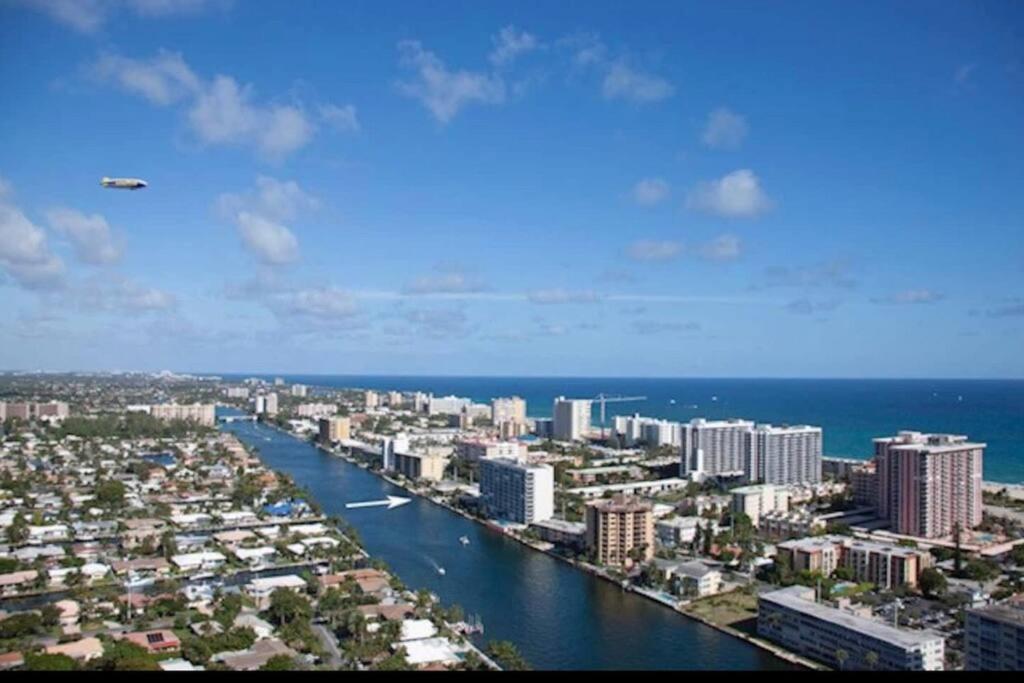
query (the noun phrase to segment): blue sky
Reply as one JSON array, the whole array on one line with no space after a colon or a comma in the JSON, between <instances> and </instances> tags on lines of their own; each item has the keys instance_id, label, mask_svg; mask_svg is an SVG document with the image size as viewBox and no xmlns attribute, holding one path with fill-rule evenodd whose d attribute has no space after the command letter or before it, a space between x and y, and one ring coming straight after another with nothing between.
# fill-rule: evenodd
<instances>
[{"instance_id":1,"label":"blue sky","mask_svg":"<svg viewBox=\"0 0 1024 683\"><path fill-rule=\"evenodd\" d=\"M215 0L0 0L0 309L0 368L427 374L866 377L1024 377L1024 9L1018 2L799 2L519 3L247 2ZM102 189L101 176L144 177L151 185L139 193Z\"/></svg>"}]
</instances>

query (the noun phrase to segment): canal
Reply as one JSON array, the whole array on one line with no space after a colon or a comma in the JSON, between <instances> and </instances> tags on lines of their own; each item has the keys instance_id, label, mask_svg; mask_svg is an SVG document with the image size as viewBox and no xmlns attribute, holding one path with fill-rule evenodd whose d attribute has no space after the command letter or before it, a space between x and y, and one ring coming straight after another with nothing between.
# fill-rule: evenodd
<instances>
[{"instance_id":1,"label":"canal","mask_svg":"<svg viewBox=\"0 0 1024 683\"><path fill-rule=\"evenodd\" d=\"M482 641L511 640L533 667L539 669L706 669L784 670L796 668L768 653L558 561L421 498L391 510L380 507L346 510L345 503L383 499L387 495L409 496L403 490L362 469L274 429L247 422L234 422L223 426L257 451L267 467L290 474L298 484L307 487L326 513L340 515L357 529L369 554L383 560L413 589L425 588L438 595L445 605L459 604L468 615L478 615L486 628ZM458 541L462 535L471 540L467 546Z\"/></svg>"}]
</instances>

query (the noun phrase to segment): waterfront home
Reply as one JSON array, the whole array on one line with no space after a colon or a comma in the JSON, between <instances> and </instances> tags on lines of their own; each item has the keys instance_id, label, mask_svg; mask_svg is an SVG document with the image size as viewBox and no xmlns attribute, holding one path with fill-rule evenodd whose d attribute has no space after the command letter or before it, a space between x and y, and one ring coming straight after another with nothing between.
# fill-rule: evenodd
<instances>
[{"instance_id":1,"label":"waterfront home","mask_svg":"<svg viewBox=\"0 0 1024 683\"><path fill-rule=\"evenodd\" d=\"M241 561L253 566L271 563L277 551L272 547L266 546L251 548L236 548L233 552L234 556Z\"/></svg>"},{"instance_id":2,"label":"waterfront home","mask_svg":"<svg viewBox=\"0 0 1024 683\"><path fill-rule=\"evenodd\" d=\"M217 514L222 524L226 526L240 524L245 524L254 523L258 521L256 514L250 510L242 510L238 511L231 511L221 512Z\"/></svg>"},{"instance_id":3,"label":"waterfront home","mask_svg":"<svg viewBox=\"0 0 1024 683\"><path fill-rule=\"evenodd\" d=\"M0 595L11 595L28 588L36 581L39 573L35 570L23 570L4 574L0 574Z\"/></svg>"},{"instance_id":4,"label":"waterfront home","mask_svg":"<svg viewBox=\"0 0 1024 683\"><path fill-rule=\"evenodd\" d=\"M204 513L185 513L181 514L176 514L171 516L171 522L180 528L191 529L207 526L212 522L212 516Z\"/></svg>"},{"instance_id":5,"label":"waterfront home","mask_svg":"<svg viewBox=\"0 0 1024 683\"><path fill-rule=\"evenodd\" d=\"M423 668L434 665L442 665L446 667L458 665L462 660L450 641L446 638L440 637L422 639L398 642L392 646L395 650L399 648L404 648L406 652L406 660L409 665L419 668Z\"/></svg>"},{"instance_id":6,"label":"waterfront home","mask_svg":"<svg viewBox=\"0 0 1024 683\"><path fill-rule=\"evenodd\" d=\"M364 594L384 596L390 592L390 584L387 574L375 569L357 569L321 576L318 580L324 589L339 586L350 578L354 580Z\"/></svg>"},{"instance_id":7,"label":"waterfront home","mask_svg":"<svg viewBox=\"0 0 1024 683\"><path fill-rule=\"evenodd\" d=\"M111 563L111 567L114 573L119 576L134 576L140 578L160 577L166 575L170 572L171 566L169 562L163 558L139 558L131 560L116 560Z\"/></svg>"},{"instance_id":8,"label":"waterfront home","mask_svg":"<svg viewBox=\"0 0 1024 683\"><path fill-rule=\"evenodd\" d=\"M31 544L39 544L49 542L70 540L71 536L70 528L66 525L60 524L53 525L33 526L28 526L28 531L27 542Z\"/></svg>"},{"instance_id":9,"label":"waterfront home","mask_svg":"<svg viewBox=\"0 0 1024 683\"><path fill-rule=\"evenodd\" d=\"M80 607L79 603L73 600L67 599L58 601L53 605L60 611L59 624L64 633L68 633L77 632L80 615Z\"/></svg>"},{"instance_id":10,"label":"waterfront home","mask_svg":"<svg viewBox=\"0 0 1024 683\"><path fill-rule=\"evenodd\" d=\"M398 603L394 604L381 604L361 605L356 608L367 620L381 619L387 621L401 621L414 614L416 608L412 605L407 603Z\"/></svg>"},{"instance_id":11,"label":"waterfront home","mask_svg":"<svg viewBox=\"0 0 1024 683\"><path fill-rule=\"evenodd\" d=\"M437 633L437 629L431 620L427 619L409 619L401 622L401 634L399 638L400 641L405 641L428 638L434 637Z\"/></svg>"},{"instance_id":12,"label":"waterfront home","mask_svg":"<svg viewBox=\"0 0 1024 683\"><path fill-rule=\"evenodd\" d=\"M313 537L325 535L329 530L324 524L316 522L317 523L297 524L288 527L287 533L292 534L298 534L302 536L311 536Z\"/></svg>"},{"instance_id":13,"label":"waterfront home","mask_svg":"<svg viewBox=\"0 0 1024 683\"><path fill-rule=\"evenodd\" d=\"M246 593L252 597L261 611L269 606L271 594L276 590L285 589L298 593L305 590L307 586L306 581L297 575L291 574L282 576L259 578L252 579L245 587Z\"/></svg>"},{"instance_id":14,"label":"waterfront home","mask_svg":"<svg viewBox=\"0 0 1024 683\"><path fill-rule=\"evenodd\" d=\"M255 534L251 531L239 529L224 531L213 534L213 538L218 542L230 546L240 544L245 541L250 539L255 538Z\"/></svg>"},{"instance_id":15,"label":"waterfront home","mask_svg":"<svg viewBox=\"0 0 1024 683\"><path fill-rule=\"evenodd\" d=\"M225 556L219 552L205 551L175 555L171 557L171 563L182 571L210 570L218 568L223 565L226 560Z\"/></svg>"}]
</instances>

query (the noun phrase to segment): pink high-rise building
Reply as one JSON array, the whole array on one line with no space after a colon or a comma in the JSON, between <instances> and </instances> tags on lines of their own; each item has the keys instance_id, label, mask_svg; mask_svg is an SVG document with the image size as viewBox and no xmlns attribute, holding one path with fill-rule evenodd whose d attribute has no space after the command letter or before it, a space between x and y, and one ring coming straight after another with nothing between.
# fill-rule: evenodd
<instances>
[{"instance_id":1,"label":"pink high-rise building","mask_svg":"<svg viewBox=\"0 0 1024 683\"><path fill-rule=\"evenodd\" d=\"M881 517L889 520L892 530L898 533L929 538L947 537L953 534L955 524L959 522L961 529L967 531L982 522L982 460L986 444L968 442L967 437L947 434L925 434L902 430L896 437L874 439L878 498L877 511Z\"/></svg>"}]
</instances>

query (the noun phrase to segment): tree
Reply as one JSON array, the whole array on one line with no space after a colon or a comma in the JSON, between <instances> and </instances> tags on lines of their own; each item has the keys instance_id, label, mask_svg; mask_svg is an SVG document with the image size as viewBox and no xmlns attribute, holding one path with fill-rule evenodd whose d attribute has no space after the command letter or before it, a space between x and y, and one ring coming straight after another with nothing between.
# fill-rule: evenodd
<instances>
[{"instance_id":1,"label":"tree","mask_svg":"<svg viewBox=\"0 0 1024 683\"><path fill-rule=\"evenodd\" d=\"M32 612L17 613L0 621L0 640L29 636L41 633L43 629L42 619L39 614Z\"/></svg>"},{"instance_id":2,"label":"tree","mask_svg":"<svg viewBox=\"0 0 1024 683\"><path fill-rule=\"evenodd\" d=\"M273 621L280 626L286 625L298 619L308 620L312 613L311 607L308 600L288 589L278 588L273 591L268 612Z\"/></svg>"},{"instance_id":3,"label":"tree","mask_svg":"<svg viewBox=\"0 0 1024 683\"><path fill-rule=\"evenodd\" d=\"M928 567L921 572L919 579L919 584L923 594L927 597L932 598L944 594L947 588L947 579L941 572L934 568Z\"/></svg>"},{"instance_id":4,"label":"tree","mask_svg":"<svg viewBox=\"0 0 1024 683\"><path fill-rule=\"evenodd\" d=\"M33 653L29 653L24 656L25 664L25 669L31 671L71 671L77 669L77 664L73 658L63 654Z\"/></svg>"},{"instance_id":5,"label":"tree","mask_svg":"<svg viewBox=\"0 0 1024 683\"><path fill-rule=\"evenodd\" d=\"M102 506L110 508L118 508L123 505L125 493L125 487L122 482L108 479L99 484L96 488L95 493L96 499Z\"/></svg>"},{"instance_id":6,"label":"tree","mask_svg":"<svg viewBox=\"0 0 1024 683\"><path fill-rule=\"evenodd\" d=\"M835 652L835 657L839 665L840 670L844 669L845 662L846 662L849 656L848 652L842 648L838 648Z\"/></svg>"},{"instance_id":7,"label":"tree","mask_svg":"<svg viewBox=\"0 0 1024 683\"><path fill-rule=\"evenodd\" d=\"M159 667L154 656L141 646L126 640L118 640L105 644L104 653L97 665L97 669L109 671L160 671Z\"/></svg>"},{"instance_id":8,"label":"tree","mask_svg":"<svg viewBox=\"0 0 1024 683\"><path fill-rule=\"evenodd\" d=\"M879 660L879 656L877 652L873 651L868 651L865 655L864 659L869 669L874 670L877 665Z\"/></svg>"},{"instance_id":9,"label":"tree","mask_svg":"<svg viewBox=\"0 0 1024 683\"><path fill-rule=\"evenodd\" d=\"M516 646L512 643L508 641L492 641L487 648L487 654L498 663L503 670L512 671L524 671L530 669L529 665L519 652Z\"/></svg>"},{"instance_id":10,"label":"tree","mask_svg":"<svg viewBox=\"0 0 1024 683\"><path fill-rule=\"evenodd\" d=\"M288 671L295 670L296 668L292 658L288 655L280 654L272 657L259 669L262 671Z\"/></svg>"}]
</instances>

